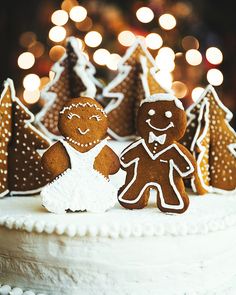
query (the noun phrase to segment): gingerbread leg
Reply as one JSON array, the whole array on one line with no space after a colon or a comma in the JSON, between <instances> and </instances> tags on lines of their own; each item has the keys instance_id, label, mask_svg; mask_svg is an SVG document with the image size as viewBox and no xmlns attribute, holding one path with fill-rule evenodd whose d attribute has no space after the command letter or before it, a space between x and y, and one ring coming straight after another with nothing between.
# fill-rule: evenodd
<instances>
[{"instance_id":1,"label":"gingerbread leg","mask_svg":"<svg viewBox=\"0 0 236 295\"><path fill-rule=\"evenodd\" d=\"M187 193L186 195L184 184L182 178L176 178L174 182L172 181L165 181L167 182L161 184L157 199L157 206L161 211L166 212L181 213L185 212L189 205L189 199Z\"/></svg>"},{"instance_id":2,"label":"gingerbread leg","mask_svg":"<svg viewBox=\"0 0 236 295\"><path fill-rule=\"evenodd\" d=\"M118 199L121 205L126 208L129 209L141 209L145 207L146 206L148 201L150 188L148 187L145 188L145 183L136 180L136 181L132 183L132 185L126 181L125 185L123 185L120 189L118 193Z\"/></svg>"}]
</instances>

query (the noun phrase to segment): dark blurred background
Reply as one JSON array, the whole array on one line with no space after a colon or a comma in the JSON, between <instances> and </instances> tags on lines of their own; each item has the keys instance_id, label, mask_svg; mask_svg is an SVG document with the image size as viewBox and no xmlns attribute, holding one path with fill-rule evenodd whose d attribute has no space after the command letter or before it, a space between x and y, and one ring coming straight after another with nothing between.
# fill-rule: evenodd
<instances>
[{"instance_id":1,"label":"dark blurred background","mask_svg":"<svg viewBox=\"0 0 236 295\"><path fill-rule=\"evenodd\" d=\"M97 77L106 83L116 74L116 66L119 56L123 55L134 35L146 37L151 33L158 34L164 44L158 44L157 39L149 39L149 49L161 68L163 74L159 79L175 91L176 95L182 99L187 107L210 81L215 87L225 105L236 114L236 60L235 56L236 48L236 22L233 1L207 0L172 1L164 0L139 1L103 0L99 1L93 0L79 1L73 0L55 1L43 0L18 0L13 3L7 1L1 2L0 19L1 45L0 50L0 78L1 84L7 77L11 77L15 82L18 96L33 109L39 102L39 91L49 80L49 73L51 65L62 55L65 38L62 31L49 32L51 28L58 24L65 29L66 36L75 35L81 40L81 46L97 70ZM27 89L27 85L23 83L25 77L30 74L35 74L40 80L40 85L36 84L35 89ZM164 64L169 66L165 69L158 50L162 47L174 50L174 56L164 56ZM161 22L160 17L169 13L177 23L171 28L167 28L171 21L168 17ZM102 64L101 57L104 53L95 52L100 48L108 50L106 64ZM86 35L91 31L98 32L102 40L92 34L86 43ZM151 8L151 12L140 11L141 16L137 17L137 10L143 7ZM64 10L65 14L58 14L52 21L52 14L57 10ZM70 15L71 10L78 6L86 9L75 12ZM213 50L208 58L206 51L212 46ZM19 56L26 52L31 52L32 56ZM219 50L223 57L223 61L219 60ZM193 50L187 59L187 54L189 50ZM122 38L119 34L125 31ZM143 14L145 22L141 21ZM213 69L218 71L209 72ZM235 120L232 125L236 126ZM216 47L218 51L214 51Z\"/></svg>"}]
</instances>

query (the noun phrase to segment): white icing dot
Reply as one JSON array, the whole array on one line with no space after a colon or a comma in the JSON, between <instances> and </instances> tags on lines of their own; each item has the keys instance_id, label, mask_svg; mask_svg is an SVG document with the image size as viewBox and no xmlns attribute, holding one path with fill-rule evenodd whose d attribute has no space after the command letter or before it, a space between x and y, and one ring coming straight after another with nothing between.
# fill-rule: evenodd
<instances>
[{"instance_id":1,"label":"white icing dot","mask_svg":"<svg viewBox=\"0 0 236 295\"><path fill-rule=\"evenodd\" d=\"M152 116L155 115L155 110L151 109L150 109L148 113L148 115Z\"/></svg>"},{"instance_id":2,"label":"white icing dot","mask_svg":"<svg viewBox=\"0 0 236 295\"><path fill-rule=\"evenodd\" d=\"M172 112L171 111L167 111L166 110L165 115L167 118L171 118L172 116Z\"/></svg>"}]
</instances>

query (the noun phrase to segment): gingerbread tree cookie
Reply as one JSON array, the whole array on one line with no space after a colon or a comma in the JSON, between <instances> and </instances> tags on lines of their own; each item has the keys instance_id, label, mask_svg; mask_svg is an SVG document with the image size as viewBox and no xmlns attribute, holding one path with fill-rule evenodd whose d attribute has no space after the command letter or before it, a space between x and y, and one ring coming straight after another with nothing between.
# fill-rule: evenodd
<instances>
[{"instance_id":1,"label":"gingerbread tree cookie","mask_svg":"<svg viewBox=\"0 0 236 295\"><path fill-rule=\"evenodd\" d=\"M46 135L52 139L57 139L60 135L58 128L58 114L64 104L72 98L81 96L82 95L88 96L94 98L101 89L103 85L94 77L95 69L93 66L87 59L83 52L80 50L78 42L74 36L67 39L66 52L60 60L53 65L52 70L55 74L54 79L41 91L41 97L45 100L46 104L35 119Z\"/></svg>"},{"instance_id":2,"label":"gingerbread tree cookie","mask_svg":"<svg viewBox=\"0 0 236 295\"><path fill-rule=\"evenodd\" d=\"M159 85L156 79L155 75L158 70L152 57L145 46L140 39L137 39L135 43L128 49L121 62L118 68L119 74L104 88L103 93L104 99L109 98L111 99L105 110L108 115L109 125L108 134L118 140L127 140L134 137L136 133L136 119L137 111L141 101L147 96L154 93L163 93L168 91Z\"/></svg>"},{"instance_id":3,"label":"gingerbread tree cookie","mask_svg":"<svg viewBox=\"0 0 236 295\"><path fill-rule=\"evenodd\" d=\"M231 191L236 188L236 180L235 176L236 172L236 133L230 125L229 123L232 118L232 114L222 103L213 87L209 85L197 102L192 105L187 112L189 118L187 130L184 138L182 142L186 145L196 158L197 162L197 172L191 183L192 189L200 194L203 194L207 192L214 192Z\"/></svg>"},{"instance_id":4,"label":"gingerbread tree cookie","mask_svg":"<svg viewBox=\"0 0 236 295\"><path fill-rule=\"evenodd\" d=\"M12 80L8 79L4 85L4 90L1 97L0 114L1 112L0 142L1 146L0 161L1 168L0 172L0 196L3 196L9 193L10 195L33 194L39 192L44 185L49 181L49 173L45 172L44 171L41 165L41 157L37 151L40 150L46 149L51 145L48 139L32 125L34 118L33 114L27 109L15 95L15 92Z\"/></svg>"}]
</instances>

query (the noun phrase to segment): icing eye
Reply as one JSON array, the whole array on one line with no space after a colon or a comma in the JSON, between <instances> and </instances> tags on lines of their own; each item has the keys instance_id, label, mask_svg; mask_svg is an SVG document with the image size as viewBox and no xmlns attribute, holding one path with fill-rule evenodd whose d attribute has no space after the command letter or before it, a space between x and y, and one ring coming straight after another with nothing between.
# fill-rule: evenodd
<instances>
[{"instance_id":1,"label":"icing eye","mask_svg":"<svg viewBox=\"0 0 236 295\"><path fill-rule=\"evenodd\" d=\"M99 115L91 115L93 116L89 117L89 120L94 119L97 121L100 121L101 120L101 116Z\"/></svg>"},{"instance_id":2,"label":"icing eye","mask_svg":"<svg viewBox=\"0 0 236 295\"><path fill-rule=\"evenodd\" d=\"M171 111L167 111L166 110L165 115L167 118L171 118L172 116L172 112Z\"/></svg>"},{"instance_id":3,"label":"icing eye","mask_svg":"<svg viewBox=\"0 0 236 295\"><path fill-rule=\"evenodd\" d=\"M73 117L82 118L78 115L70 112L67 116L67 117L70 121Z\"/></svg>"},{"instance_id":4,"label":"icing eye","mask_svg":"<svg viewBox=\"0 0 236 295\"><path fill-rule=\"evenodd\" d=\"M153 116L155 114L155 110L151 109L150 109L148 113L148 115Z\"/></svg>"}]
</instances>

